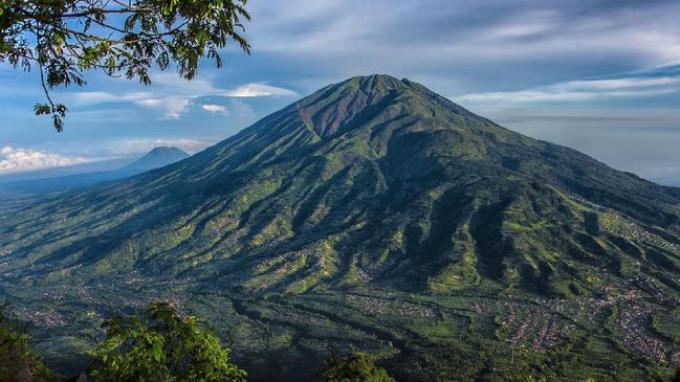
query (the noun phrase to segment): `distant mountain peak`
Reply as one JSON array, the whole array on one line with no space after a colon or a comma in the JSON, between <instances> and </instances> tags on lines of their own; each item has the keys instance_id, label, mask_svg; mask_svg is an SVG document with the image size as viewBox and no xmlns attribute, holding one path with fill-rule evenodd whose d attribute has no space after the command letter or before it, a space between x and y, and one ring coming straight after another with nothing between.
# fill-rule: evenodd
<instances>
[{"instance_id":1,"label":"distant mountain peak","mask_svg":"<svg viewBox=\"0 0 680 382\"><path fill-rule=\"evenodd\" d=\"M165 146L160 146L154 148L142 157L125 167L127 169L133 169L144 170L158 168L178 161L189 157L189 154L177 147Z\"/></svg>"},{"instance_id":2,"label":"distant mountain peak","mask_svg":"<svg viewBox=\"0 0 680 382\"><path fill-rule=\"evenodd\" d=\"M189 156L186 152L181 149L177 147L171 146L159 146L154 148L144 156L146 157L156 155L168 155L166 154L178 155Z\"/></svg>"}]
</instances>

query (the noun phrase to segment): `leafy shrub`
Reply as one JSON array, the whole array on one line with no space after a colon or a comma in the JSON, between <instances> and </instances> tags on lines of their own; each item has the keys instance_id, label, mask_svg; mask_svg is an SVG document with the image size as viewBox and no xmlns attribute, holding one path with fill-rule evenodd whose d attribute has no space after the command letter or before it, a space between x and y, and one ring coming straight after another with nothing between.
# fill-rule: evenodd
<instances>
[{"instance_id":1,"label":"leafy shrub","mask_svg":"<svg viewBox=\"0 0 680 382\"><path fill-rule=\"evenodd\" d=\"M339 356L335 355L328 358L323 371L323 382L395 382L395 380L390 376L384 368L378 367L374 364L374 358L361 353L344 356Z\"/></svg>"},{"instance_id":2,"label":"leafy shrub","mask_svg":"<svg viewBox=\"0 0 680 382\"><path fill-rule=\"evenodd\" d=\"M174 307L166 303L152 303L141 316L126 317L115 316L105 321L106 337L90 354L94 361L89 375L98 382L152 381L157 382L194 381L199 382L240 382L246 380L246 372L240 369L229 360L231 350L223 347L217 337L200 326L200 318L193 316L181 317Z\"/></svg>"},{"instance_id":3,"label":"leafy shrub","mask_svg":"<svg viewBox=\"0 0 680 382\"><path fill-rule=\"evenodd\" d=\"M25 329L19 325L17 321L9 319L4 314L5 310L5 306L0 306L0 381L7 382L42 382L55 380L55 378L44 365L38 356L34 354L29 345L30 338Z\"/></svg>"}]
</instances>

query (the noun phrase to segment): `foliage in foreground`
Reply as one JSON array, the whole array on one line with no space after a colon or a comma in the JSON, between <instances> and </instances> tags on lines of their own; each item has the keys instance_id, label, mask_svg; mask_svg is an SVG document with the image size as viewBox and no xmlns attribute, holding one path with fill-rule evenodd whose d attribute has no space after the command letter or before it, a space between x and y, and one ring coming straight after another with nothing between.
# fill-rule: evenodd
<instances>
[{"instance_id":1,"label":"foliage in foreground","mask_svg":"<svg viewBox=\"0 0 680 382\"><path fill-rule=\"evenodd\" d=\"M29 337L25 330L19 326L17 322L6 318L4 314L4 307L0 307L0 381L6 382L23 381L30 381L39 382L56 380L43 363L32 351L29 345Z\"/></svg>"},{"instance_id":2,"label":"foliage in foreground","mask_svg":"<svg viewBox=\"0 0 680 382\"><path fill-rule=\"evenodd\" d=\"M251 47L242 35L243 21L251 18L245 8L246 0L212 0L208 1L144 0L121 1L93 0L26 1L0 0L0 63L7 61L14 66L29 71L34 64L39 67L41 80L47 103L35 105L36 114L51 115L56 129L61 132L67 109L65 105L54 102L48 90L57 86L86 85L83 71L98 70L109 76L123 75L129 79L136 78L145 84L151 83L149 73L154 66L162 70L174 63L182 77L190 79L196 75L200 59L204 57L214 59L218 67L223 64L218 51L232 40L248 53Z\"/></svg>"},{"instance_id":3,"label":"foliage in foreground","mask_svg":"<svg viewBox=\"0 0 680 382\"><path fill-rule=\"evenodd\" d=\"M343 356L332 355L327 361L323 373L323 382L396 382L387 372L384 368L379 367L374 364L374 358L368 355L360 353Z\"/></svg>"},{"instance_id":4,"label":"foliage in foreground","mask_svg":"<svg viewBox=\"0 0 680 382\"><path fill-rule=\"evenodd\" d=\"M173 307L166 303L153 303L142 316L126 317L117 316L107 320L104 324L106 331L106 337L91 353L94 363L90 371L91 377L98 382L143 381L174 382L172 381L233 382L246 381L246 372L229 361L230 350L223 347L218 338L201 327L199 318L195 316L181 317Z\"/></svg>"}]
</instances>

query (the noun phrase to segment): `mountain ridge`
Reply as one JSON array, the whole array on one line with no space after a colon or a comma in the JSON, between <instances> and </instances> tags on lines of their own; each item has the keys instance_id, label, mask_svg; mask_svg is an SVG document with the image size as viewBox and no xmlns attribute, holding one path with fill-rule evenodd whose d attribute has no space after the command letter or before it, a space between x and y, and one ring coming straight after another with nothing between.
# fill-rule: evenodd
<instances>
[{"instance_id":1,"label":"mountain ridge","mask_svg":"<svg viewBox=\"0 0 680 382\"><path fill-rule=\"evenodd\" d=\"M434 372L417 367L425 356L443 370L455 364L434 347L462 353L468 363L489 345L500 349L499 367L510 368L507 343L524 343L548 353L569 346L569 363L592 352L598 354L567 374L606 369L599 361L608 352L630 366L626 371L638 377L648 372L645 362L659 366L673 364L678 342L676 337L680 263L680 191L615 170L577 151L517 134L471 112L413 82L381 75L354 78L326 87L266 117L233 136L181 162L105 186L75 192L31 206L0 206L0 245L6 275L0 290L27 306L41 305L32 293L54 293L75 306L85 301L98 318L107 308L82 296L101 296L129 307L140 306L145 298L167 298L206 313L227 337L236 330L238 348L251 349L278 366L273 348L286 354L282 359L305 359L310 349L359 347L392 359L404 380L432 380ZM279 381L313 369L287 370L281 365L268 377ZM59 313L74 319L61 330L89 324L70 307ZM633 311L656 323L653 330L625 315ZM291 348L278 348L271 336L293 337ZM595 333L608 340L594 344L582 339ZM527 333L520 317L537 329ZM621 313L609 311L614 300Z\"/></svg>"}]
</instances>

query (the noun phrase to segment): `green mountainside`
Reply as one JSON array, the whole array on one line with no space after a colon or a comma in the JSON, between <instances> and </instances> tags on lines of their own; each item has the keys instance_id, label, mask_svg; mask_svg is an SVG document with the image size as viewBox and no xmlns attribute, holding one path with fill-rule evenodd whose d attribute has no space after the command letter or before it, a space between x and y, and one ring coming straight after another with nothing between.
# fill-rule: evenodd
<instances>
[{"instance_id":1,"label":"green mountainside","mask_svg":"<svg viewBox=\"0 0 680 382\"><path fill-rule=\"evenodd\" d=\"M10 202L0 204L0 294L13 303L23 318L34 323L47 359L68 369L106 314L116 309L136 310L154 299L165 299L209 317L217 330L234 345L235 355L256 380L297 380L311 376L329 352L357 349L378 355L397 380L450 380L480 378L492 380L510 371L540 372L568 379L584 375L642 381L654 372L680 364L680 189L660 186L607 166L573 150L522 136L472 113L416 83L376 74L331 85L265 118L232 137L181 162L125 180L32 203Z\"/></svg>"}]
</instances>

